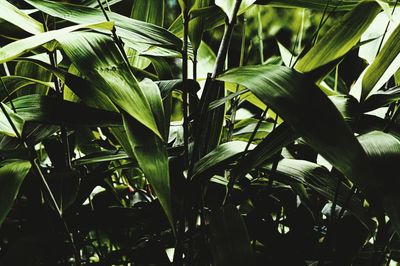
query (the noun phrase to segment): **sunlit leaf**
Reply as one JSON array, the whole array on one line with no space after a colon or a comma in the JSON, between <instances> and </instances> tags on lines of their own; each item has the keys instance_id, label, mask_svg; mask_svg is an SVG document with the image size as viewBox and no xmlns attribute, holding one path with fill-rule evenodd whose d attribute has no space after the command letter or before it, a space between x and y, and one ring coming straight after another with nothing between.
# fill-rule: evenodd
<instances>
[{"instance_id":1,"label":"sunlit leaf","mask_svg":"<svg viewBox=\"0 0 400 266\"><path fill-rule=\"evenodd\" d=\"M25 177L31 168L31 164L27 161L14 161L0 168L0 226L1 226L10 210L17 195L20 187Z\"/></svg>"}]
</instances>

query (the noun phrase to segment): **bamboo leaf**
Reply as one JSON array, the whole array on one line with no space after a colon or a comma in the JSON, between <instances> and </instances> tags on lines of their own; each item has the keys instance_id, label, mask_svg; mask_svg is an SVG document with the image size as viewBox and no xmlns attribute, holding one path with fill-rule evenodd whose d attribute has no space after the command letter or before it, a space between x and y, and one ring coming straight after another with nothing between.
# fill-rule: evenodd
<instances>
[{"instance_id":1,"label":"bamboo leaf","mask_svg":"<svg viewBox=\"0 0 400 266\"><path fill-rule=\"evenodd\" d=\"M40 85L54 89L54 84L51 82L46 82L23 76L3 76L2 79L8 90L11 95L21 89L31 85ZM8 96L7 92L6 92L3 87L0 91L0 98L3 102Z\"/></svg>"},{"instance_id":2,"label":"bamboo leaf","mask_svg":"<svg viewBox=\"0 0 400 266\"><path fill-rule=\"evenodd\" d=\"M368 1L364 1L355 7L352 11L348 13L330 29L328 31L306 54L296 65L295 69L301 72L310 72L329 64L342 57L354 47L359 41L363 33L381 10L381 6L376 2Z\"/></svg>"},{"instance_id":3,"label":"bamboo leaf","mask_svg":"<svg viewBox=\"0 0 400 266\"><path fill-rule=\"evenodd\" d=\"M137 42L169 48L176 51L180 51L182 44L181 40L168 31L158 26L138 20L132 19L116 13L111 12L107 12L110 19L115 22L117 33L120 37L128 39L133 42ZM75 5L73 4L49 1L45 0L24 0L36 8L52 16L60 18L79 24L97 23L105 20L104 15L100 9Z\"/></svg>"},{"instance_id":4,"label":"bamboo leaf","mask_svg":"<svg viewBox=\"0 0 400 266\"><path fill-rule=\"evenodd\" d=\"M2 112L0 114L0 133L12 137L18 137L14 129L10 123L7 118L7 115ZM21 136L23 128L25 122L23 118L17 114L15 113L3 103L0 103L1 104L2 104L6 111L8 115L11 119L16 129Z\"/></svg>"},{"instance_id":5,"label":"bamboo leaf","mask_svg":"<svg viewBox=\"0 0 400 266\"><path fill-rule=\"evenodd\" d=\"M293 8L305 8L317 10L324 11L327 5L327 0L257 0L256 4L265 4L276 7ZM347 11L352 9L359 4L365 0L331 0L329 3L328 12L334 9L337 12ZM395 0L384 0L381 2L394 5Z\"/></svg>"},{"instance_id":6,"label":"bamboo leaf","mask_svg":"<svg viewBox=\"0 0 400 266\"><path fill-rule=\"evenodd\" d=\"M233 8L234 8L236 0L215 0L215 4L221 8L225 13L229 19L230 21L232 18L233 12ZM256 0L242 0L241 3L240 9L245 9L251 6Z\"/></svg>"},{"instance_id":7,"label":"bamboo leaf","mask_svg":"<svg viewBox=\"0 0 400 266\"><path fill-rule=\"evenodd\" d=\"M41 46L60 37L62 37L71 32L84 28L100 29L104 29L111 30L113 26L113 22L103 22L97 23L85 24L72 26L64 28L59 30L55 30L42 33L26 38L13 42L1 48L0 49L0 63L6 62L16 58L21 55L39 46ZM53 46L50 50L54 50Z\"/></svg>"},{"instance_id":8,"label":"bamboo leaf","mask_svg":"<svg viewBox=\"0 0 400 266\"><path fill-rule=\"evenodd\" d=\"M0 168L0 226L1 226L10 210L17 195L20 187L25 177L28 173L32 165L27 161L18 160L10 163Z\"/></svg>"},{"instance_id":9,"label":"bamboo leaf","mask_svg":"<svg viewBox=\"0 0 400 266\"><path fill-rule=\"evenodd\" d=\"M146 127L144 127L134 119L123 111L122 114L125 130L132 150L139 165L152 187L160 202L174 231L174 226L171 201L170 180L169 173L168 156L165 143Z\"/></svg>"},{"instance_id":10,"label":"bamboo leaf","mask_svg":"<svg viewBox=\"0 0 400 266\"><path fill-rule=\"evenodd\" d=\"M145 95L141 89L135 77L131 73L129 68L125 63L120 52L111 37L93 33L75 33L59 39L62 48L68 57L82 74L88 78L98 90L102 91L113 103L121 108L142 124L161 137L162 135L159 130L148 101Z\"/></svg>"},{"instance_id":11,"label":"bamboo leaf","mask_svg":"<svg viewBox=\"0 0 400 266\"><path fill-rule=\"evenodd\" d=\"M280 160L276 170L276 177L289 184L300 183L310 188L330 201L334 201L336 192L337 190L337 202L340 207L346 205L349 211L351 212L368 228L370 224L370 218L360 199L353 195L350 188L345 183L341 182L338 189L338 177L336 177L323 166L308 161L291 159L284 159ZM269 171L272 169L272 165L267 165L262 168Z\"/></svg>"},{"instance_id":12,"label":"bamboo leaf","mask_svg":"<svg viewBox=\"0 0 400 266\"><path fill-rule=\"evenodd\" d=\"M368 156L368 161L374 172L376 183L375 189L377 194L379 195L385 209L397 232L400 232L400 198L396 188L400 185L399 180L396 174L397 166L400 162L400 141L391 135L380 131L374 131L369 133L359 136L359 140Z\"/></svg>"},{"instance_id":13,"label":"bamboo leaf","mask_svg":"<svg viewBox=\"0 0 400 266\"><path fill-rule=\"evenodd\" d=\"M245 223L236 207L231 205L227 205L212 213L210 219L210 232L211 250L214 260L215 266L242 265L253 265L253 258L252 249L250 245L250 240Z\"/></svg>"},{"instance_id":14,"label":"bamboo leaf","mask_svg":"<svg viewBox=\"0 0 400 266\"><path fill-rule=\"evenodd\" d=\"M369 190L373 185L373 181L367 165L365 163L365 153L344 120L341 114L323 92L313 83L303 75L287 67L270 66L248 66L230 70L219 77L220 80L237 83L248 88L261 100L269 106L291 126L313 149L319 153L350 179L363 187L363 189ZM317 124L311 118L318 114L319 121Z\"/></svg>"},{"instance_id":15,"label":"bamboo leaf","mask_svg":"<svg viewBox=\"0 0 400 266\"><path fill-rule=\"evenodd\" d=\"M38 34L44 32L44 29L42 23L34 19L7 1L5 0L0 0L0 18L32 34Z\"/></svg>"},{"instance_id":16,"label":"bamboo leaf","mask_svg":"<svg viewBox=\"0 0 400 266\"><path fill-rule=\"evenodd\" d=\"M155 1L141 0L135 0L133 4L130 17L134 19L150 23L156 25L161 26L162 28L164 21L164 15L165 5L164 0Z\"/></svg>"},{"instance_id":17,"label":"bamboo leaf","mask_svg":"<svg viewBox=\"0 0 400 266\"><path fill-rule=\"evenodd\" d=\"M400 67L400 25L398 25L381 50L375 59L366 71L366 72L362 81L362 86L361 101L368 97L369 94L376 91L382 87L392 75L393 76Z\"/></svg>"},{"instance_id":18,"label":"bamboo leaf","mask_svg":"<svg viewBox=\"0 0 400 266\"><path fill-rule=\"evenodd\" d=\"M120 114L113 112L93 108L80 104L67 101L52 97L32 94L17 98L13 100L14 105L19 116L28 122L36 122L44 124L49 124L79 127L93 127L116 126L122 126L122 120Z\"/></svg>"}]
</instances>

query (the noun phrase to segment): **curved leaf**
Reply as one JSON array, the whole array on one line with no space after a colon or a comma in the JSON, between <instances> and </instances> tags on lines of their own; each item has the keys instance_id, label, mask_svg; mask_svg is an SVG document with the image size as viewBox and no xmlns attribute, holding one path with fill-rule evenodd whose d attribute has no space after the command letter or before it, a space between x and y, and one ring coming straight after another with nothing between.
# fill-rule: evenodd
<instances>
[{"instance_id":1,"label":"curved leaf","mask_svg":"<svg viewBox=\"0 0 400 266\"><path fill-rule=\"evenodd\" d=\"M112 112L93 108L80 104L67 101L52 97L32 94L20 97L13 100L17 113L21 117L28 122L37 122L45 124L51 124L68 126L91 127L116 126L122 126L122 119L119 113Z\"/></svg>"},{"instance_id":2,"label":"curved leaf","mask_svg":"<svg viewBox=\"0 0 400 266\"><path fill-rule=\"evenodd\" d=\"M156 25L129 18L119 14L111 12L107 12L110 20L114 21L117 32L120 37L129 39L135 42L143 43L170 48L177 51L180 51L182 44L181 40L168 31ZM73 4L58 2L43 0L24 0L36 8L52 16L61 18L79 24L94 23L104 21L105 17L100 9L75 5Z\"/></svg>"},{"instance_id":3,"label":"curved leaf","mask_svg":"<svg viewBox=\"0 0 400 266\"><path fill-rule=\"evenodd\" d=\"M400 162L400 141L391 135L380 131L375 131L359 136L359 140L368 156L368 161L372 167L376 178L376 185L374 188L381 199L384 207L397 232L400 232L400 197L397 189L400 185L400 181L397 174L398 169L397 168Z\"/></svg>"},{"instance_id":4,"label":"curved leaf","mask_svg":"<svg viewBox=\"0 0 400 266\"><path fill-rule=\"evenodd\" d=\"M342 57L354 47L359 41L363 32L367 29L369 25L380 11L382 7L376 2L368 1L364 1L357 6L350 12L345 15L342 19L331 28L328 31L306 54L304 57L299 60L295 67L299 72L310 72L328 64Z\"/></svg>"},{"instance_id":5,"label":"curved leaf","mask_svg":"<svg viewBox=\"0 0 400 266\"><path fill-rule=\"evenodd\" d=\"M34 19L5 0L0 0L0 18L10 23L15 25L20 28L32 34L36 34L44 32L43 24L40 22Z\"/></svg>"},{"instance_id":6,"label":"curved leaf","mask_svg":"<svg viewBox=\"0 0 400 266\"><path fill-rule=\"evenodd\" d=\"M74 33L59 39L62 48L68 57L82 74L86 76L91 81L95 87L109 97L115 105L117 105L156 134L161 137L161 135L154 117L149 103L145 95L141 89L135 77L131 73L129 68L125 63L115 43L110 37L94 33Z\"/></svg>"},{"instance_id":7,"label":"curved leaf","mask_svg":"<svg viewBox=\"0 0 400 266\"><path fill-rule=\"evenodd\" d=\"M111 30L113 26L113 22L106 22L102 21L104 22L71 26L58 30L49 31L16 41L9 44L1 48L0 49L0 64L11 60L25 53L32 49L47 43L57 38L65 36L68 33L84 28L102 29L106 29ZM50 50L54 49L53 46Z\"/></svg>"},{"instance_id":8,"label":"curved leaf","mask_svg":"<svg viewBox=\"0 0 400 266\"><path fill-rule=\"evenodd\" d=\"M25 177L31 168L31 164L27 161L14 161L0 168L0 226L1 226L10 210L17 195L20 187Z\"/></svg>"},{"instance_id":9,"label":"curved leaf","mask_svg":"<svg viewBox=\"0 0 400 266\"><path fill-rule=\"evenodd\" d=\"M342 206L346 205L350 212L351 212L368 228L370 223L370 219L360 199L352 195L351 189L341 181L339 189L337 188L338 184L338 177L336 177L324 167L315 163L303 160L287 159L280 160L276 170L277 178L281 178L283 182L292 183L294 181L302 184L310 188L330 201L334 201L336 192L338 190L337 199L338 206ZM263 169L271 170L271 165L263 166ZM350 199L347 203L347 201L350 195Z\"/></svg>"},{"instance_id":10,"label":"curved leaf","mask_svg":"<svg viewBox=\"0 0 400 266\"><path fill-rule=\"evenodd\" d=\"M303 75L289 68L281 66L270 66L250 66L229 70L218 78L223 81L234 82L249 88L259 99L269 106L291 126L313 149L319 153L349 178L368 191L373 184L371 174L365 162L365 154L361 146L347 125L340 113L328 98L313 82L309 80ZM311 118L318 117L317 123Z\"/></svg>"},{"instance_id":11,"label":"curved leaf","mask_svg":"<svg viewBox=\"0 0 400 266\"><path fill-rule=\"evenodd\" d=\"M363 100L372 92L374 92L381 88L395 73L399 69L400 65L400 24L394 31L389 38L373 62L368 68L366 72L362 81L362 88L361 99Z\"/></svg>"},{"instance_id":12,"label":"curved leaf","mask_svg":"<svg viewBox=\"0 0 400 266\"><path fill-rule=\"evenodd\" d=\"M7 118L7 115L10 117L16 129L21 136L23 128L25 122L23 118L17 114L15 113L8 107L3 103L0 103L1 104L2 104L6 111L8 115L4 114L1 110L0 113L0 133L4 134L11 137L17 137L17 135L14 129L11 125Z\"/></svg>"}]
</instances>

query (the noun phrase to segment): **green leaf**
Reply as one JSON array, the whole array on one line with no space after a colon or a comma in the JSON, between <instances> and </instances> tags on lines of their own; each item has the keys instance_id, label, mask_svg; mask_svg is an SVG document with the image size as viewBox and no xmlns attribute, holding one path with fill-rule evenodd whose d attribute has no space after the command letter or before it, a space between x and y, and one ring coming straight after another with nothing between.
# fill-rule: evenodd
<instances>
[{"instance_id":1,"label":"green leaf","mask_svg":"<svg viewBox=\"0 0 400 266\"><path fill-rule=\"evenodd\" d=\"M251 151L242 159L238 163L231 171L231 176L234 178L242 176L249 172L253 169L260 166L270 159L278 152L284 147L292 142L298 138L298 134L291 129L287 124L283 123L269 134Z\"/></svg>"},{"instance_id":2,"label":"green leaf","mask_svg":"<svg viewBox=\"0 0 400 266\"><path fill-rule=\"evenodd\" d=\"M310 188L330 201L334 201L336 192L338 190L337 199L338 206L345 206L351 212L368 228L371 220L367 212L359 198L355 196L347 185L341 182L339 188L337 188L338 184L338 177L336 177L324 167L315 163L310 162L303 160L287 159L283 159L279 161L276 171L276 177L282 179L282 181L289 184L300 183ZM272 165L263 166L263 169L272 170Z\"/></svg>"},{"instance_id":3,"label":"green leaf","mask_svg":"<svg viewBox=\"0 0 400 266\"><path fill-rule=\"evenodd\" d=\"M152 187L160 202L174 231L174 226L171 201L170 179L169 174L168 156L165 143L147 128L143 126L134 119L122 111L122 115L125 129L132 150L139 165Z\"/></svg>"},{"instance_id":4,"label":"green leaf","mask_svg":"<svg viewBox=\"0 0 400 266\"><path fill-rule=\"evenodd\" d=\"M0 18L32 34L36 34L44 32L43 24L38 21L34 19L5 0L0 0Z\"/></svg>"},{"instance_id":5,"label":"green leaf","mask_svg":"<svg viewBox=\"0 0 400 266\"><path fill-rule=\"evenodd\" d=\"M248 88L261 100L269 106L293 128L315 151L319 153L333 165L354 182L361 186L367 190L373 185L371 174L365 162L365 153L338 110L323 92L311 81L301 74L289 68L281 66L265 66L248 66L230 70L223 74L217 79L237 83ZM313 118L317 115L318 119L318 124Z\"/></svg>"},{"instance_id":6,"label":"green leaf","mask_svg":"<svg viewBox=\"0 0 400 266\"><path fill-rule=\"evenodd\" d=\"M27 122L36 122L44 124L49 124L79 127L97 127L118 126L122 126L122 120L120 114L104 110L92 108L84 105L67 101L52 97L33 94L20 97L13 100L17 113L17 114Z\"/></svg>"},{"instance_id":7,"label":"green leaf","mask_svg":"<svg viewBox=\"0 0 400 266\"><path fill-rule=\"evenodd\" d=\"M215 4L221 8L225 13L229 19L230 20L232 20L233 12L236 0L215 0ZM240 9L244 9L252 5L256 0L242 0L241 3Z\"/></svg>"},{"instance_id":8,"label":"green leaf","mask_svg":"<svg viewBox=\"0 0 400 266\"><path fill-rule=\"evenodd\" d=\"M32 85L41 85L54 89L54 84L51 82L46 82L27 77L23 76L3 76L2 79L8 90L10 94L12 94L25 87ZM0 98L3 102L8 96L7 92L3 89L5 88L1 86L0 94Z\"/></svg>"},{"instance_id":9,"label":"green leaf","mask_svg":"<svg viewBox=\"0 0 400 266\"><path fill-rule=\"evenodd\" d=\"M398 100L400 100L400 88L395 88L390 90L384 91L378 91L369 95L369 97L362 103L363 111L366 112L374 110L379 108L382 107L388 106L389 104Z\"/></svg>"},{"instance_id":10,"label":"green leaf","mask_svg":"<svg viewBox=\"0 0 400 266\"><path fill-rule=\"evenodd\" d=\"M400 232L400 198L397 189L396 189L400 184L397 174L397 167L400 162L400 141L391 135L390 134L378 131L374 131L369 133L359 136L359 140L368 156L368 162L371 166L374 172L376 184L374 188L383 204L384 209L385 209L397 232Z\"/></svg>"},{"instance_id":11,"label":"green leaf","mask_svg":"<svg viewBox=\"0 0 400 266\"><path fill-rule=\"evenodd\" d=\"M120 160L125 160L129 159L129 157L125 152L121 151L98 151L100 152L95 152L82 157L78 159L73 161L73 164L77 166L80 165L92 164L97 163L113 161Z\"/></svg>"},{"instance_id":12,"label":"green leaf","mask_svg":"<svg viewBox=\"0 0 400 266\"><path fill-rule=\"evenodd\" d=\"M361 101L368 97L369 94L376 91L382 87L396 72L400 66L400 24L390 36L380 52L372 63L367 69L362 81L362 86Z\"/></svg>"},{"instance_id":13,"label":"green leaf","mask_svg":"<svg viewBox=\"0 0 400 266\"><path fill-rule=\"evenodd\" d=\"M243 153L247 144L246 142L240 141L232 141L230 142L224 143L216 147L216 148L196 162L193 171L193 175L192 180L196 181L197 178L203 178L211 177L214 172L216 168L218 168L222 165L226 165ZM249 149L250 151L255 145L251 145Z\"/></svg>"},{"instance_id":14,"label":"green leaf","mask_svg":"<svg viewBox=\"0 0 400 266\"><path fill-rule=\"evenodd\" d=\"M305 8L323 11L326 9L327 4L327 0L259 0L255 3L260 4L265 4L276 7L295 8ZM365 0L331 0L329 3L328 12L334 9L336 12L347 11L352 9L359 4ZM391 0L385 0L381 2L390 3L393 5L395 1Z\"/></svg>"},{"instance_id":15,"label":"green leaf","mask_svg":"<svg viewBox=\"0 0 400 266\"><path fill-rule=\"evenodd\" d=\"M165 5L164 0L153 1L143 0L135 0L133 4L130 17L134 19L150 23L156 25L161 26L162 28L164 21L164 15Z\"/></svg>"},{"instance_id":16,"label":"green leaf","mask_svg":"<svg viewBox=\"0 0 400 266\"><path fill-rule=\"evenodd\" d=\"M18 160L10 163L0 168L0 226L1 226L10 210L17 195L20 187L25 177L31 168L31 164L27 161Z\"/></svg>"},{"instance_id":17,"label":"green leaf","mask_svg":"<svg viewBox=\"0 0 400 266\"><path fill-rule=\"evenodd\" d=\"M42 33L26 38L13 42L1 48L0 49L0 63L6 62L16 58L21 55L39 46L43 45L60 37L62 37L69 33L83 28L102 29L106 29L111 30L113 26L113 22L106 22L102 21L104 22L71 26L59 30L55 30Z\"/></svg>"},{"instance_id":18,"label":"green leaf","mask_svg":"<svg viewBox=\"0 0 400 266\"><path fill-rule=\"evenodd\" d=\"M176 51L180 51L182 44L181 40L168 31L156 25L129 18L119 14L107 11L110 20L114 21L118 36L131 40L132 42L136 42L159 46L172 49ZM100 9L81 6L65 3L42 0L24 0L36 8L52 16L60 18L79 24L94 23L104 21L105 19L104 15Z\"/></svg>"},{"instance_id":19,"label":"green leaf","mask_svg":"<svg viewBox=\"0 0 400 266\"><path fill-rule=\"evenodd\" d=\"M190 19L189 24L189 36L192 46L194 53L198 50L201 43L202 38L203 34L205 28L204 27L205 20L204 16L200 16ZM207 7L210 5L210 0L196 0L193 7L191 11Z\"/></svg>"},{"instance_id":20,"label":"green leaf","mask_svg":"<svg viewBox=\"0 0 400 266\"><path fill-rule=\"evenodd\" d=\"M221 209L211 212L210 223L210 234L211 250L214 260L215 266L242 265L253 265L253 258L252 249L250 245L250 240L245 223L236 207L232 205L225 205Z\"/></svg>"},{"instance_id":21,"label":"green leaf","mask_svg":"<svg viewBox=\"0 0 400 266\"><path fill-rule=\"evenodd\" d=\"M138 82L130 71L129 67L125 64L121 54L111 37L106 36L94 33L75 33L59 39L62 48L68 57L82 74L88 78L96 88L104 93L113 103L121 108L138 121L150 129L159 136L163 134L159 131L149 103Z\"/></svg>"},{"instance_id":22,"label":"green leaf","mask_svg":"<svg viewBox=\"0 0 400 266\"><path fill-rule=\"evenodd\" d=\"M295 67L295 69L301 72L310 72L322 67L339 59L352 49L359 41L363 32L367 29L369 25L380 11L381 7L378 3L370 1L364 1L355 7L352 11L348 13L330 29L327 32L306 54L304 57L299 60Z\"/></svg>"},{"instance_id":23,"label":"green leaf","mask_svg":"<svg viewBox=\"0 0 400 266\"><path fill-rule=\"evenodd\" d=\"M12 137L18 137L18 136L8 120L6 115L2 112L0 112L0 133ZM11 119L16 129L21 136L23 128L25 122L23 118L17 114L15 113L3 103L1 103L5 109L8 115Z\"/></svg>"}]
</instances>

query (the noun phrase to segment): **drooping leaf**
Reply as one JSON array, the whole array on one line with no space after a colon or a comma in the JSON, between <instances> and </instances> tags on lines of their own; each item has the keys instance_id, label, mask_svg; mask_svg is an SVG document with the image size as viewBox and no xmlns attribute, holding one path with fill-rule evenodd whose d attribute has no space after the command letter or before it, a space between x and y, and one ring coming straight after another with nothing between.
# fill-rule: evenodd
<instances>
[{"instance_id":1,"label":"drooping leaf","mask_svg":"<svg viewBox=\"0 0 400 266\"><path fill-rule=\"evenodd\" d=\"M400 198L396 189L400 184L397 174L397 166L400 162L400 141L391 135L380 131L375 131L361 135L358 137L361 144L368 156L368 162L371 166L375 177L376 185L374 188L382 201L384 209L385 209L397 232L400 232Z\"/></svg>"},{"instance_id":2,"label":"drooping leaf","mask_svg":"<svg viewBox=\"0 0 400 266\"><path fill-rule=\"evenodd\" d=\"M22 133L23 127L25 122L23 118L17 114L3 103L0 103L4 107L7 114L4 114L1 110L0 115L0 133L12 137L16 137L18 136L13 127L10 123L7 118L7 115L9 116L12 121L12 122L19 134L20 136Z\"/></svg>"},{"instance_id":3,"label":"drooping leaf","mask_svg":"<svg viewBox=\"0 0 400 266\"><path fill-rule=\"evenodd\" d=\"M203 34L205 28L204 27L205 20L204 16L198 16L193 18L191 18L189 22L189 27L188 31L190 40L192 45L193 51L196 53L200 46ZM192 11L196 9L200 9L208 7L210 4L210 0L196 0L191 10L191 15L193 14Z\"/></svg>"},{"instance_id":4,"label":"drooping leaf","mask_svg":"<svg viewBox=\"0 0 400 266\"><path fill-rule=\"evenodd\" d=\"M168 156L165 143L157 136L147 128L143 126L134 119L122 111L122 115L125 128L129 143L137 161L145 176L151 185L160 202L174 231L174 221L172 213L170 183L168 159Z\"/></svg>"},{"instance_id":5,"label":"drooping leaf","mask_svg":"<svg viewBox=\"0 0 400 266\"><path fill-rule=\"evenodd\" d=\"M196 182L196 179L203 176L207 174L212 175L214 170L219 167L223 164L224 165L230 162L236 158L244 152L246 147L247 143L242 141L232 141L230 142L224 143L220 145L199 160L195 165L193 171L193 175L192 179ZM254 145L250 145L249 151L253 149Z\"/></svg>"},{"instance_id":6,"label":"drooping leaf","mask_svg":"<svg viewBox=\"0 0 400 266\"><path fill-rule=\"evenodd\" d=\"M384 107L395 101L400 100L400 88L395 88L390 90L384 91L378 91L369 95L369 97L362 103L363 111L366 112L371 111L377 109L381 107Z\"/></svg>"},{"instance_id":7,"label":"drooping leaf","mask_svg":"<svg viewBox=\"0 0 400 266\"><path fill-rule=\"evenodd\" d=\"M381 88L389 79L392 75L393 76L400 66L400 24L394 31L385 44L373 62L368 68L366 72L362 81L362 88L361 99L363 100L372 92L374 92Z\"/></svg>"},{"instance_id":8,"label":"drooping leaf","mask_svg":"<svg viewBox=\"0 0 400 266\"><path fill-rule=\"evenodd\" d=\"M374 184L368 167L365 163L365 153L344 120L341 114L323 92L311 81L301 74L289 68L281 66L270 66L248 66L230 70L219 77L220 80L238 83L248 88L261 100L269 106L293 128L313 149L319 153L344 174L349 178L367 190ZM311 118L318 116L318 124Z\"/></svg>"},{"instance_id":9,"label":"drooping leaf","mask_svg":"<svg viewBox=\"0 0 400 266\"><path fill-rule=\"evenodd\" d=\"M9 93L12 94L25 87L31 85L40 85L54 89L54 84L51 82L46 82L27 77L23 76L3 76L2 79ZM0 98L1 100L5 100L8 96L7 91L4 90L3 86L1 86L0 93Z\"/></svg>"},{"instance_id":10,"label":"drooping leaf","mask_svg":"<svg viewBox=\"0 0 400 266\"><path fill-rule=\"evenodd\" d=\"M227 205L213 212L210 219L210 230L211 234L210 238L211 244L211 250L214 260L215 266L242 265L253 265L253 254L247 229L242 217L236 207L231 205Z\"/></svg>"},{"instance_id":11,"label":"drooping leaf","mask_svg":"<svg viewBox=\"0 0 400 266\"><path fill-rule=\"evenodd\" d=\"M381 7L377 2L369 1L364 1L355 7L352 11L348 13L331 28L328 31L306 54L304 57L299 60L295 67L295 69L301 72L310 72L324 66L336 61L343 56L353 48L359 41L363 32L367 29L369 25L380 11Z\"/></svg>"},{"instance_id":12,"label":"drooping leaf","mask_svg":"<svg viewBox=\"0 0 400 266\"><path fill-rule=\"evenodd\" d=\"M253 169L260 166L270 159L279 151L285 146L292 142L298 138L298 134L291 129L287 124L282 124L274 130L264 139L251 151L242 159L238 163L231 171L231 177L239 177L244 175L249 172Z\"/></svg>"},{"instance_id":13,"label":"drooping leaf","mask_svg":"<svg viewBox=\"0 0 400 266\"><path fill-rule=\"evenodd\" d=\"M82 104L75 103L52 97L39 95L35 94L31 94L14 99L13 102L18 115L28 122L37 122L45 124L51 124L69 126L90 127L122 126L122 117L117 113L89 107Z\"/></svg>"},{"instance_id":14,"label":"drooping leaf","mask_svg":"<svg viewBox=\"0 0 400 266\"><path fill-rule=\"evenodd\" d=\"M65 36L68 33L84 28L100 29L104 29L111 30L113 26L113 22L104 22L105 21L98 23L85 24L72 26L64 28L59 30L55 30L42 33L26 38L13 42L1 48L0 49L0 64L11 60L37 47L45 44L56 39L57 38ZM54 49L54 47L51 47L50 50Z\"/></svg>"},{"instance_id":15,"label":"drooping leaf","mask_svg":"<svg viewBox=\"0 0 400 266\"><path fill-rule=\"evenodd\" d=\"M82 74L86 76L98 90L102 91L113 103L123 109L130 115L161 137L159 130L147 99L140 87L137 80L131 73L129 68L125 63L116 45L110 37L94 33L75 33L59 39L62 48L68 57L74 64Z\"/></svg>"},{"instance_id":16,"label":"drooping leaf","mask_svg":"<svg viewBox=\"0 0 400 266\"><path fill-rule=\"evenodd\" d=\"M43 24L36 20L19 9L7 1L5 0L1 0L0 3L0 18L10 23L15 25L20 28L32 34L36 34L44 32Z\"/></svg>"},{"instance_id":17,"label":"drooping leaf","mask_svg":"<svg viewBox=\"0 0 400 266\"><path fill-rule=\"evenodd\" d=\"M366 209L365 210L360 199L353 195L350 188L345 183L341 182L338 189L338 177L336 177L324 167L315 163L303 160L287 159L280 160L276 170L276 177L284 183L292 184L294 182L298 182L310 188L330 201L334 201L336 191L338 191L337 198L337 204L340 206L345 206L351 212L368 228L370 223ZM273 165L270 164L261 168L271 171Z\"/></svg>"},{"instance_id":18,"label":"drooping leaf","mask_svg":"<svg viewBox=\"0 0 400 266\"><path fill-rule=\"evenodd\" d=\"M17 195L20 187L25 177L31 168L31 164L27 161L21 161L12 162L0 168L0 226L1 226L10 210Z\"/></svg>"},{"instance_id":19,"label":"drooping leaf","mask_svg":"<svg viewBox=\"0 0 400 266\"><path fill-rule=\"evenodd\" d=\"M130 39L131 41L164 47L179 51L181 48L182 44L181 40L168 31L156 25L129 18L119 14L107 11L110 20L114 21L117 33L120 37ZM42 11L52 16L61 18L79 24L94 23L104 21L105 17L100 9L93 8L75 5L67 3L58 2L43 0L24 0L27 2Z\"/></svg>"},{"instance_id":20,"label":"drooping leaf","mask_svg":"<svg viewBox=\"0 0 400 266\"><path fill-rule=\"evenodd\" d=\"M23 61L19 61L16 65L14 73L17 76L32 78L38 80L38 84L32 84L27 87L23 90L19 90L15 93L17 97L24 95L31 94L39 94L46 95L48 91L50 86L43 84L39 83L48 83L53 85L52 80L52 73L46 69L43 68L31 62Z\"/></svg>"}]
</instances>

